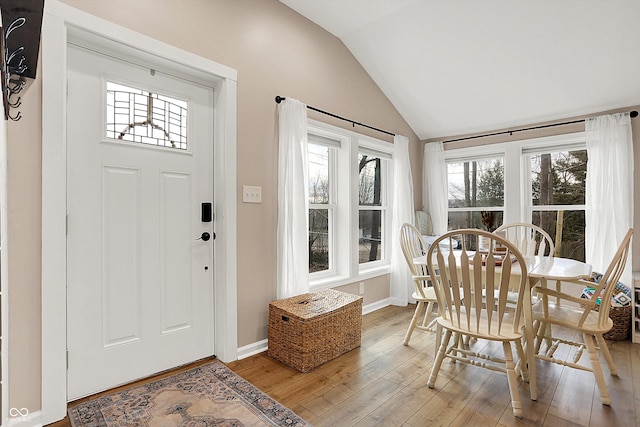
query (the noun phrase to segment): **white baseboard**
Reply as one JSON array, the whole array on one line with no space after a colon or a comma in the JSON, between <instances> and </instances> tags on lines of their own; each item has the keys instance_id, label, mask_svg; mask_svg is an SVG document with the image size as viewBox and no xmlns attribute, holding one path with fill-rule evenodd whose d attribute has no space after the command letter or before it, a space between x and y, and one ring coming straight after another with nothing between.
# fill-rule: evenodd
<instances>
[{"instance_id":1,"label":"white baseboard","mask_svg":"<svg viewBox=\"0 0 640 427\"><path fill-rule=\"evenodd\" d=\"M370 304L363 306L363 315L366 314L376 311L387 306L392 305L392 301L391 297L386 299L380 300Z\"/></svg>"},{"instance_id":2,"label":"white baseboard","mask_svg":"<svg viewBox=\"0 0 640 427\"><path fill-rule=\"evenodd\" d=\"M36 411L23 416L11 417L11 413L9 419L8 417L7 427L42 427L42 415L41 411ZM11 409L17 410L15 407Z\"/></svg>"},{"instance_id":3,"label":"white baseboard","mask_svg":"<svg viewBox=\"0 0 640 427\"><path fill-rule=\"evenodd\" d=\"M266 339L238 348L237 350L238 360L240 360L268 350L268 340ZM385 307L391 304L391 298L388 298L363 306L362 313L364 315Z\"/></svg>"},{"instance_id":4,"label":"white baseboard","mask_svg":"<svg viewBox=\"0 0 640 427\"><path fill-rule=\"evenodd\" d=\"M259 353L267 350L268 346L268 341L269 340L265 339L242 347L239 347L237 351L238 359L239 360L246 358Z\"/></svg>"}]
</instances>

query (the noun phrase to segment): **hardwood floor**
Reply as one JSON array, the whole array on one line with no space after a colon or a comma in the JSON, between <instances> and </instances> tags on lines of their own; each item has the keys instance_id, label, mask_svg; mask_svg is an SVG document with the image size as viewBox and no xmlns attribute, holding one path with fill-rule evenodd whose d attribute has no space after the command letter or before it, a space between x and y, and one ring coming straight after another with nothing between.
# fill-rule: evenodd
<instances>
[{"instance_id":1,"label":"hardwood floor","mask_svg":"<svg viewBox=\"0 0 640 427\"><path fill-rule=\"evenodd\" d=\"M435 333L416 331L408 347L401 344L415 306L388 307L363 316L362 346L325 364L306 374L300 373L274 360L263 353L228 364L231 369L317 427L372 426L529 426L640 426L640 346L629 341L608 341L619 371L619 377L610 376L605 366L604 371L613 403L612 407L602 406L592 373L537 361L539 394L538 401L531 401L527 383L521 383L520 389L524 418L520 420L513 417L507 380L504 374L476 367L444 362L434 389L428 389L426 383L434 358ZM70 427L68 419L51 425L57 427ZM489 346L490 351L493 344L475 343Z\"/></svg>"},{"instance_id":2,"label":"hardwood floor","mask_svg":"<svg viewBox=\"0 0 640 427\"><path fill-rule=\"evenodd\" d=\"M539 394L538 401L531 401L527 383L521 383L520 390L524 416L521 421L513 417L507 380L504 374L476 367L444 362L434 389L428 389L426 383L434 358L435 333L415 331L408 348L401 344L415 306L388 307L363 316L362 346L304 375L270 358L264 353L229 364L230 368L315 426L402 426L411 427L440 425L447 426L500 426L523 425L558 426L640 426L640 346L627 341L608 341L619 371L619 377L612 377L604 367L613 406L602 406L593 375L587 372L537 361Z\"/></svg>"}]
</instances>

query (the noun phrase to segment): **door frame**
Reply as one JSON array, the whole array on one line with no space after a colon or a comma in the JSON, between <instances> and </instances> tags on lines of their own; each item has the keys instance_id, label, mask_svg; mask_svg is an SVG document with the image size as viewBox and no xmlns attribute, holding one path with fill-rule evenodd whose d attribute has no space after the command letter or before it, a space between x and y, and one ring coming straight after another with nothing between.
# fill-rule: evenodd
<instances>
[{"instance_id":1,"label":"door frame","mask_svg":"<svg viewBox=\"0 0 640 427\"><path fill-rule=\"evenodd\" d=\"M69 42L88 43L123 57L144 57L145 62L156 63L165 70L173 70L214 88L214 204L216 240L214 250L214 307L215 313L214 350L218 358L225 362L237 359L236 177L237 71L208 59L169 45L71 7L57 0L47 0L42 27L41 73L42 80L42 348L41 424L47 424L65 418L67 409L66 260L66 115L67 47Z\"/></svg>"}]
</instances>

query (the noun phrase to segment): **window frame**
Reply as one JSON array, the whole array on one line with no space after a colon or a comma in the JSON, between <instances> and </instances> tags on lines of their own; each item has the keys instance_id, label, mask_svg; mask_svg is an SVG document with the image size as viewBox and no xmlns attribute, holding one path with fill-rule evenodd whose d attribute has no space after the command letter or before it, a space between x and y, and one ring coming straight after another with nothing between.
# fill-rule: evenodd
<instances>
[{"instance_id":1,"label":"window frame","mask_svg":"<svg viewBox=\"0 0 640 427\"><path fill-rule=\"evenodd\" d=\"M473 148L469 148L459 153L461 156L448 157L445 151L445 168L450 164L457 163L462 163L483 160L493 160L502 159L504 175L506 178L506 154L500 151L490 150L474 153ZM502 212L504 220L506 209L506 200L507 196L506 191L506 179L503 183L503 188L504 198L502 206L475 206L450 208L447 199L447 220L451 212L480 212L485 211L498 212ZM448 169L447 172L447 195L449 194L448 187L449 182L448 177Z\"/></svg>"},{"instance_id":2,"label":"window frame","mask_svg":"<svg viewBox=\"0 0 640 427\"><path fill-rule=\"evenodd\" d=\"M391 227L392 215L390 205L393 188L393 144L352 131L309 119L307 129L309 143L314 143L311 134L341 142L335 149L335 158L333 171L329 170L330 178L330 186L335 195L334 220L329 229L330 270L309 273L309 282L311 291L343 285L391 273ZM358 252L359 244L359 184L358 155L362 150L385 158L383 170L382 186L384 206L379 207L384 210L381 231L381 259L360 264ZM308 240L308 230L305 238Z\"/></svg>"},{"instance_id":3,"label":"window frame","mask_svg":"<svg viewBox=\"0 0 640 427\"><path fill-rule=\"evenodd\" d=\"M328 148L328 159L327 163L328 169L328 178L329 182L328 189L328 195L329 201L325 204L309 202L308 209L327 209L328 215L328 234L327 238L329 249L329 255L328 259L329 267L328 269L315 272L309 274L316 278L329 277L335 275L337 270L336 263L336 254L332 247L332 245L336 238L334 228L338 197L337 176L337 151L341 149L341 140L337 140L327 135L320 135L315 131L308 131L308 144L318 145ZM335 141L335 144L328 141Z\"/></svg>"},{"instance_id":4,"label":"window frame","mask_svg":"<svg viewBox=\"0 0 640 427\"><path fill-rule=\"evenodd\" d=\"M548 208L546 206L532 205L532 194L530 162L529 154L586 149L586 140L585 131L566 134L524 139L522 140L453 149L445 149L444 156L445 164L481 158L504 157L504 200L503 223L526 222L532 222L532 214L534 210L558 210L563 207L568 207L572 210L580 210L575 207L583 205L554 205ZM518 180L505 178L519 176ZM450 211L447 202L447 218Z\"/></svg>"}]
</instances>

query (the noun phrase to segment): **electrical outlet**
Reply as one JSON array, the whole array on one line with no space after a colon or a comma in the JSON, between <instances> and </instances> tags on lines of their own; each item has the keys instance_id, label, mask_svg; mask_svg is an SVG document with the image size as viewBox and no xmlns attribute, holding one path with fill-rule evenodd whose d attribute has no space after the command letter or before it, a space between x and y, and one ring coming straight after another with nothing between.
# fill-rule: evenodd
<instances>
[{"instance_id":1,"label":"electrical outlet","mask_svg":"<svg viewBox=\"0 0 640 427\"><path fill-rule=\"evenodd\" d=\"M359 282L359 294L362 295L364 294L364 282Z\"/></svg>"},{"instance_id":2,"label":"electrical outlet","mask_svg":"<svg viewBox=\"0 0 640 427\"><path fill-rule=\"evenodd\" d=\"M261 194L262 188L258 186L243 186L243 202L248 203L261 203Z\"/></svg>"}]
</instances>

